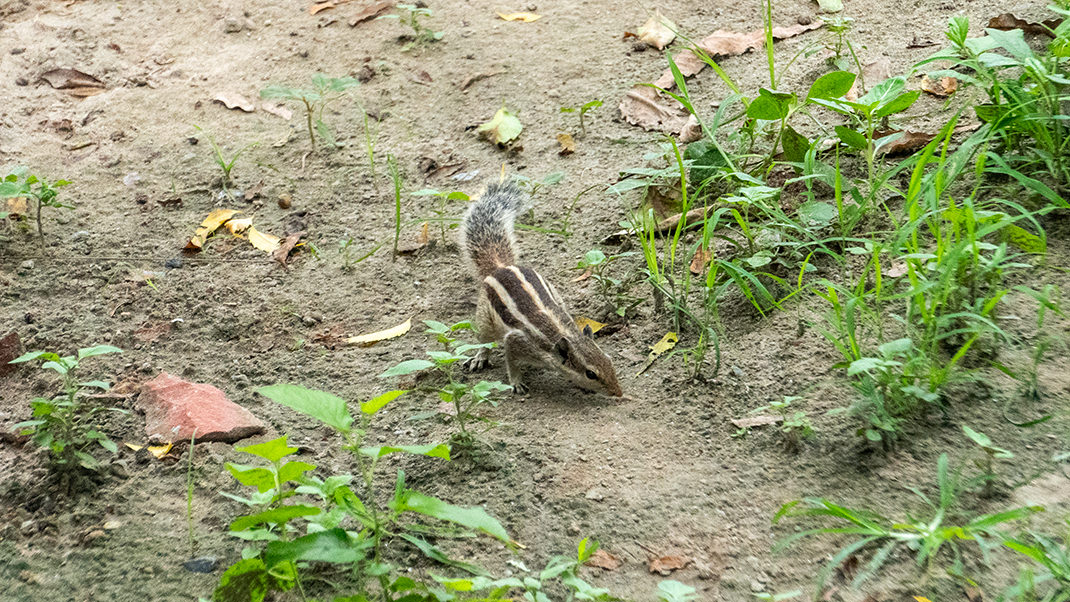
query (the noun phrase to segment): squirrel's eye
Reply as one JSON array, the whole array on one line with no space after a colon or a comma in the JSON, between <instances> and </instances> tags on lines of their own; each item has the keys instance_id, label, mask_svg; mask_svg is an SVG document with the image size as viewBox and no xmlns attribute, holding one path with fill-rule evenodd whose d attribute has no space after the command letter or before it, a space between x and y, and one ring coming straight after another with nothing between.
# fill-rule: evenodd
<instances>
[{"instance_id":1,"label":"squirrel's eye","mask_svg":"<svg viewBox=\"0 0 1070 602\"><path fill-rule=\"evenodd\" d=\"M586 370L585 375L588 379L595 380L597 379L597 374L590 370Z\"/></svg>"}]
</instances>

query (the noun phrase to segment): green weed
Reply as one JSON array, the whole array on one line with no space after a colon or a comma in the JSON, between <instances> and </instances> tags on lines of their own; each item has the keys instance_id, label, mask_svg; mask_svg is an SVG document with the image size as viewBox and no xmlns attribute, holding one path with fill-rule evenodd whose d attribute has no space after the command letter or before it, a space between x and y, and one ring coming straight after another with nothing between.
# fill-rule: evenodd
<instances>
[{"instance_id":1,"label":"green weed","mask_svg":"<svg viewBox=\"0 0 1070 602\"><path fill-rule=\"evenodd\" d=\"M446 231L457 227L460 223L460 218L454 216L454 212L450 211L449 204L455 202L467 202L471 199L466 193L459 191L442 191L427 188L409 194L418 197L432 197L436 200L432 211L432 216L423 221L437 224L440 231L440 239L444 245L446 241Z\"/></svg>"},{"instance_id":2,"label":"green weed","mask_svg":"<svg viewBox=\"0 0 1070 602\"><path fill-rule=\"evenodd\" d=\"M29 173L28 168L19 166L15 168L0 180L0 199L23 197L33 200L36 204L36 219L38 234L43 242L44 237L42 213L43 207L50 207L60 209L73 209L73 205L62 204L58 199L58 189L71 184L66 180L58 180L51 183L36 175ZM6 212L0 219L7 218Z\"/></svg>"},{"instance_id":3,"label":"green weed","mask_svg":"<svg viewBox=\"0 0 1070 602\"><path fill-rule=\"evenodd\" d=\"M309 89L292 88L279 85L269 86L260 91L260 98L297 102L301 103L305 109L307 130L312 150L316 149L316 134L320 137L328 147L334 148L339 146L330 128L323 120L324 112L329 105L345 96L348 90L359 85L359 80L350 77L338 78L330 78L318 72L312 76L313 87Z\"/></svg>"},{"instance_id":4,"label":"green weed","mask_svg":"<svg viewBox=\"0 0 1070 602\"><path fill-rule=\"evenodd\" d=\"M613 278L610 274L610 265L624 258L635 255L635 252L626 252L609 255L598 249L592 249L583 255L575 269L590 273L590 277L596 284L598 293L607 309L620 318L626 317L628 312L644 301L644 299L632 296L630 291L634 283L631 275L624 278Z\"/></svg>"},{"instance_id":5,"label":"green weed","mask_svg":"<svg viewBox=\"0 0 1070 602\"><path fill-rule=\"evenodd\" d=\"M597 100L592 100L578 107L562 107L558 110L562 113L578 113L580 131L582 136L586 135L585 121L584 120L586 113L603 105L603 101L596 99Z\"/></svg>"},{"instance_id":6,"label":"green weed","mask_svg":"<svg viewBox=\"0 0 1070 602\"><path fill-rule=\"evenodd\" d=\"M223 150L216 142L213 136L198 126L194 125L193 127L203 134L212 149L214 160L221 171L220 182L223 192L233 199L233 195L229 192L229 186L232 182L231 177L232 170L240 156L250 149L257 147L259 143L254 142L243 147L231 155L228 159Z\"/></svg>"},{"instance_id":7,"label":"green weed","mask_svg":"<svg viewBox=\"0 0 1070 602\"><path fill-rule=\"evenodd\" d=\"M811 421L804 411L794 410L792 404L804 398L796 396L786 396L780 401L775 401L750 411L751 415L763 413L778 415L781 419L778 429L782 434L785 449L793 452L798 450L801 442L813 436L814 432Z\"/></svg>"},{"instance_id":8,"label":"green weed","mask_svg":"<svg viewBox=\"0 0 1070 602\"><path fill-rule=\"evenodd\" d=\"M417 4L397 4L396 8L401 12L395 14L383 15L379 19L398 19L401 24L409 26L412 30L412 34L402 37L408 40L401 50L405 52L440 41L444 35L445 31L435 31L421 23L420 19L433 17L433 11L425 6Z\"/></svg>"}]
</instances>

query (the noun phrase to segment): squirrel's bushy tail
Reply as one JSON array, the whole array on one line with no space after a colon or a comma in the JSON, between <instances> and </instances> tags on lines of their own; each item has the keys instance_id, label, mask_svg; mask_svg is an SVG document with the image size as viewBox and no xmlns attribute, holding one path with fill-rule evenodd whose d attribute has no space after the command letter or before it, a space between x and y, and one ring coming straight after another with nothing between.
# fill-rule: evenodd
<instances>
[{"instance_id":1,"label":"squirrel's bushy tail","mask_svg":"<svg viewBox=\"0 0 1070 602\"><path fill-rule=\"evenodd\" d=\"M462 251L471 262L480 278L486 277L500 267L516 264L516 256L513 224L516 216L526 204L527 196L513 183L495 183L488 186L482 196L473 204L464 217L461 232L461 241Z\"/></svg>"}]
</instances>

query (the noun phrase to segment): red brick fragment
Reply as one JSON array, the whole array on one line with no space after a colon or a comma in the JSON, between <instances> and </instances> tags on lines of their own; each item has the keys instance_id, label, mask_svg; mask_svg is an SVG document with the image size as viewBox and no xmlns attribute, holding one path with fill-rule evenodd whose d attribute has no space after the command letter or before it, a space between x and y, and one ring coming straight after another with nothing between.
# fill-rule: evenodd
<instances>
[{"instance_id":1,"label":"red brick fragment","mask_svg":"<svg viewBox=\"0 0 1070 602\"><path fill-rule=\"evenodd\" d=\"M221 390L209 384L193 383L163 372L157 377L143 385L138 402L139 407L145 412L146 432L150 439L155 437L165 441L189 440L196 431L196 441L213 441L232 442L264 432L264 424L246 409L230 401Z\"/></svg>"}]
</instances>

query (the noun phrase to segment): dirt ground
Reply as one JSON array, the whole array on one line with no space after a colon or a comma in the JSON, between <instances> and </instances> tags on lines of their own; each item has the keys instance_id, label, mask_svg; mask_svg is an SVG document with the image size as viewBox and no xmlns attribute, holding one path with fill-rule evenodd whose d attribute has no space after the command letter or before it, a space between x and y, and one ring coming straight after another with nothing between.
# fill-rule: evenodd
<instances>
[{"instance_id":1,"label":"dirt ground","mask_svg":"<svg viewBox=\"0 0 1070 602\"><path fill-rule=\"evenodd\" d=\"M0 331L17 330L26 349L69 350L105 342L124 349L122 356L100 358L94 378L144 381L163 371L212 385L308 450L304 458L328 474L351 470L326 429L253 393L259 386L289 381L364 400L394 385L375 376L401 360L422 356L429 343L419 330L368 349L329 345L330 333L348 336L393 326L409 317L454 322L473 316L475 286L450 239L392 262L393 186L386 174L386 154L396 155L406 193L427 187L476 193L502 170L536 179L563 171L563 181L538 191L533 224L548 228L581 193L568 237L523 230L519 242L524 259L553 281L578 314L601 317L592 282L571 283L579 258L615 229L638 199L601 193L624 168L640 166L662 137L623 123L616 106L633 83L655 79L667 65L662 53L623 38L658 8L695 38L718 29L747 31L762 27L759 0L647 3L618 0L505 4L480 0L432 1L428 27L446 32L439 43L404 53L395 19L346 24L363 5L356 0L309 16L307 2L129 2L2 0L0 15L0 166L26 165L47 178L73 181L61 194L76 208L45 213L46 241L12 224L0 233ZM648 300L624 327L598 341L614 361L628 397L619 402L577 393L551 379L487 412L500 425L482 435L482 454L444 464L422 459L391 460L406 471L410 485L458 504L482 504L525 547L518 558L534 569L589 535L625 561L616 571L586 571L590 581L630 600L652 600L660 576L647 571L649 555L680 554L692 561L671 577L697 587L703 600L750 601L754 592L813 591L813 578L841 542L815 538L774 556L771 546L796 528L769 522L782 503L804 496L823 496L899 517L920 506L907 487L933 491L937 456L946 451L957 465L974 456L959 425L975 425L1017 456L1001 467L1009 482L1032 481L1009 496L967 504L981 512L1029 502L1048 506L1034 523L1051 531L1070 510L1070 484L1058 471L1042 471L1053 454L1066 449L1070 384L1066 352L1055 349L1041 368L1044 401L1023 407L1016 382L994 370L956 391L947 416L934 414L890 454L872 453L855 434L856 423L824 412L850 402L834 351L812 327L817 304L807 300L763 319L741 303L723 309L722 372L692 381L678 356L635 376L646 353L670 326ZM94 494L67 501L44 489L42 459L29 445L0 445L0 600L188 600L210 595L219 575L186 572L185 464L166 461L139 463L124 449L118 467ZM845 0L863 63L887 57L899 73L937 49L916 42L941 42L948 17L966 13L975 26L1008 9L998 0ZM234 562L242 546L225 529L242 508L217 492L240 491L222 465L241 456L226 444L205 444L196 453L196 553ZM264 110L256 96L267 84L306 86L314 72L367 79L325 117L344 147L310 154L300 112L287 120ZM226 206L244 211L267 233L305 230L320 258L300 249L287 269L241 241L219 238L198 256L182 255L183 245L210 209ZM905 553L888 570L857 592L840 586L833 600L967 599L963 589L940 572L923 581ZM818 435L793 454L766 428L737 439L730 420L785 395L803 395ZM446 440L448 425L405 420L436 403L414 395L393 407L372 433L377 441L411 443ZM1048 223L1049 261L1012 283L1069 287L1070 224L1057 217ZM55 384L31 369L0 379L0 431L27 417L29 399ZM1024 365L1034 340L1034 305L1013 296L1000 317L1018 342L1000 353L1007 365ZM520 113L522 148L500 151L472 131L504 104ZM83 99L50 87L39 75L59 67L75 68L103 80L106 91ZM1011 583L1021 561L997 551L989 568L966 563L990 600ZM208 142L196 125L230 153L256 142L237 162L232 176L239 200L224 199ZM481 542L451 548L502 575L517 572L503 546ZM721 63L746 91L765 83L765 54L751 53ZM558 110L597 99L606 103L589 114L574 155L559 156L556 133L576 130L576 117ZM356 98L377 118L376 177L370 173ZM783 86L803 90L824 67L818 55L793 65ZM774 2L776 24L816 18L815 2ZM692 80L697 104L707 107L726 90L708 70ZM403 219L409 224L434 216L431 198L405 196ZM386 241L382 250L345 272L337 244L350 236L357 256ZM786 60L824 34L819 29L777 44L777 60ZM140 442L143 423L136 414L111 426L114 439ZM1027 416L1056 413L1054 420L1023 430L1003 418L1005 405ZM1031 21L1048 17L1042 1L1015 2L1015 14ZM502 22L495 11L534 10L544 17L535 23ZM250 114L212 101L220 93L258 101ZM943 108L931 98L911 114L920 123ZM420 228L410 225L401 237L411 246ZM259 195L247 202L242 195L262 183ZM489 74L461 89L468 77ZM489 375L505 380L500 364Z\"/></svg>"}]
</instances>

